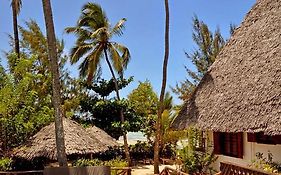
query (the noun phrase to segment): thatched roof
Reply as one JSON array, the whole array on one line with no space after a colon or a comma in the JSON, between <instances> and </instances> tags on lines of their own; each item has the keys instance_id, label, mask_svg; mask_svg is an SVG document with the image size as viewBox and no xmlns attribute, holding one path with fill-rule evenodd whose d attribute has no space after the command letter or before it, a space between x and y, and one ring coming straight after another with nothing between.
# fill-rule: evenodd
<instances>
[{"instance_id":1,"label":"thatched roof","mask_svg":"<svg viewBox=\"0 0 281 175\"><path fill-rule=\"evenodd\" d=\"M118 144L116 140L106 133L106 132L99 128L95 126L91 126L93 127L86 128L86 130L90 135L90 136L95 138L101 141L101 142L109 147L119 146L118 145Z\"/></svg>"},{"instance_id":2,"label":"thatched roof","mask_svg":"<svg viewBox=\"0 0 281 175\"><path fill-rule=\"evenodd\" d=\"M177 118L173 122L172 127L180 129L187 128L189 125L196 124L203 129L208 130L227 132L265 132L265 134L281 134L281 0L258 0L241 25L235 32L221 52L216 60L205 75L189 101L185 103Z\"/></svg>"},{"instance_id":3,"label":"thatched roof","mask_svg":"<svg viewBox=\"0 0 281 175\"><path fill-rule=\"evenodd\" d=\"M84 128L74 121L64 118L63 123L65 137L66 155L77 154L89 154L103 152L109 149L108 147L97 139L89 136L89 135ZM30 160L36 157L43 157L48 158L52 160L57 160L55 137L55 123L51 123L51 124L43 128L36 134L32 137L27 145L24 146L15 150L14 155L17 157L21 157Z\"/></svg>"}]
</instances>

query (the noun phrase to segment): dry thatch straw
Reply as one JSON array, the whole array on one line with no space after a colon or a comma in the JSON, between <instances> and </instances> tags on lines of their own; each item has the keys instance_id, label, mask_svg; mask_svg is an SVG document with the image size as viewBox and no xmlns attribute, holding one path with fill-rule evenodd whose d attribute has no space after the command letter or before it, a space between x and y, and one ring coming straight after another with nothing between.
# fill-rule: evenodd
<instances>
[{"instance_id":1,"label":"dry thatch straw","mask_svg":"<svg viewBox=\"0 0 281 175\"><path fill-rule=\"evenodd\" d=\"M101 143L98 139L89 136L84 128L77 123L71 120L64 118L63 121L64 131L65 137L66 155L76 154L80 154L80 155L97 153L106 151L109 148L105 144ZM15 150L14 156L23 158L29 160L33 159L36 157L43 157L48 158L52 160L57 160L57 155L55 139L55 124L51 122L51 124L41 129L37 134L32 137L27 145L24 146Z\"/></svg>"},{"instance_id":2,"label":"dry thatch straw","mask_svg":"<svg viewBox=\"0 0 281 175\"><path fill-rule=\"evenodd\" d=\"M118 146L118 144L116 140L106 133L106 132L99 128L95 126L91 126L93 127L86 128L86 130L90 135L90 136L95 138L102 142L104 144L109 147L113 147Z\"/></svg>"},{"instance_id":3,"label":"dry thatch straw","mask_svg":"<svg viewBox=\"0 0 281 175\"><path fill-rule=\"evenodd\" d=\"M217 59L210 68L198 86L190 100L185 103L177 118L173 122L172 127L182 129L194 124L205 130L209 130L227 132L264 132L269 135L281 134L281 0L259 0L247 15L244 21L241 25L234 33L227 44L222 50Z\"/></svg>"}]
</instances>

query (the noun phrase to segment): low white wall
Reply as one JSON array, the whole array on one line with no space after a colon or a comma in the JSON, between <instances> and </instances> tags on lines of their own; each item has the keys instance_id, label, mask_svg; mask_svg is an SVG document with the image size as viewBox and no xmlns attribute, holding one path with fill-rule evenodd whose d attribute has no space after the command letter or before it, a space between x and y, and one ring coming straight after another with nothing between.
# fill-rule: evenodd
<instances>
[{"instance_id":1,"label":"low white wall","mask_svg":"<svg viewBox=\"0 0 281 175\"><path fill-rule=\"evenodd\" d=\"M256 156L255 156L257 152L263 153L263 155L266 159L267 157L269 152L273 154L273 161L281 163L281 145L279 144L275 145L265 144L260 144L252 142L248 142L247 139L247 134L245 133L243 133L243 159L226 156L220 155L218 155L218 157L217 161L211 166L218 171L219 171L219 162L224 161L242 165L246 166L250 164L252 160L256 159ZM211 142L213 143L213 133L209 131L208 135Z\"/></svg>"}]
</instances>

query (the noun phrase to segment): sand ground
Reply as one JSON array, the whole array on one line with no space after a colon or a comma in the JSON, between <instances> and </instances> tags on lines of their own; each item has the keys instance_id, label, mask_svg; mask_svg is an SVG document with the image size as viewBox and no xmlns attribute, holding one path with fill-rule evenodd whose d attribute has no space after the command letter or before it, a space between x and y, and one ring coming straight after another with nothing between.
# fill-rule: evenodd
<instances>
[{"instance_id":1,"label":"sand ground","mask_svg":"<svg viewBox=\"0 0 281 175\"><path fill-rule=\"evenodd\" d=\"M133 167L132 171L132 175L152 175L154 174L153 171L154 168L153 165L144 165L140 166L137 166ZM167 166L172 168L175 169L176 169L176 165L161 165L160 167L159 165L160 172Z\"/></svg>"}]
</instances>

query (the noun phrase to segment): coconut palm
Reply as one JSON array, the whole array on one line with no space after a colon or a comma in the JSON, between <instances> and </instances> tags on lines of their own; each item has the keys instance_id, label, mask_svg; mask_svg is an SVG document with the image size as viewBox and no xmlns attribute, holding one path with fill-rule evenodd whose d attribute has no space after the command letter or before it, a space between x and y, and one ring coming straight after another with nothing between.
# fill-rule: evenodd
<instances>
[{"instance_id":1,"label":"coconut palm","mask_svg":"<svg viewBox=\"0 0 281 175\"><path fill-rule=\"evenodd\" d=\"M121 19L115 26L111 26L104 12L101 7L97 4L89 2L82 7L82 13L75 27L70 27L66 28L66 33L73 33L77 35L77 40L75 46L71 50L71 56L70 60L71 64L77 63L80 59L84 59L83 60L79 67L81 77L87 77L87 82L91 83L94 77L98 71L101 67L101 63L102 59L105 59L114 80L117 99L120 101L120 98L118 86L115 74L115 70L119 75L122 79L123 74L123 70L127 68L128 63L130 59L130 54L128 48L118 43L114 42L110 40L115 34L119 36L123 34L122 29L124 28L125 18ZM130 158L126 134L124 131L124 142L126 157L130 166ZM124 123L124 118L123 111L120 111L121 122Z\"/></svg>"},{"instance_id":2,"label":"coconut palm","mask_svg":"<svg viewBox=\"0 0 281 175\"><path fill-rule=\"evenodd\" d=\"M158 111L157 114L156 129L156 133L154 151L154 174L159 174L159 145L161 136L161 124L162 114L164 110L164 99L166 86L167 76L167 69L169 54L169 4L168 0L165 0L165 44L165 49L163 65L162 85L160 94Z\"/></svg>"},{"instance_id":3,"label":"coconut palm","mask_svg":"<svg viewBox=\"0 0 281 175\"><path fill-rule=\"evenodd\" d=\"M18 20L17 18L20 12L21 7L22 5L22 1L20 0L12 0L11 3L13 19L13 23L14 37L15 52L16 52L18 58L20 58L19 39L18 32Z\"/></svg>"},{"instance_id":4,"label":"coconut palm","mask_svg":"<svg viewBox=\"0 0 281 175\"><path fill-rule=\"evenodd\" d=\"M65 151L64 132L63 128L62 117L63 113L61 107L60 83L59 74L59 70L57 52L57 47L56 45L57 41L55 35L54 25L52 15L52 10L50 0L42 0L45 23L47 36L48 50L48 55L50 62L50 67L52 75L52 80L53 98L52 98L55 111L55 126L56 138L57 158L60 166L67 166L67 160Z\"/></svg>"}]
</instances>

